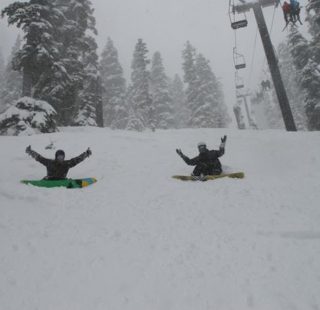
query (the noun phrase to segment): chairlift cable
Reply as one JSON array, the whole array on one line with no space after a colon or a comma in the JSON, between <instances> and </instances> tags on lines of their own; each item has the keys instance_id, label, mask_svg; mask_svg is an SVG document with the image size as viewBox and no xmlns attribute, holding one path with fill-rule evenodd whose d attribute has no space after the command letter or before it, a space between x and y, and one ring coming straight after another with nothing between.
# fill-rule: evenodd
<instances>
[{"instance_id":1,"label":"chairlift cable","mask_svg":"<svg viewBox=\"0 0 320 310\"><path fill-rule=\"evenodd\" d=\"M256 50L257 40L258 33L258 29L256 26L256 31L255 36L253 50L252 57L250 65L250 71L248 81L248 87L250 87L251 83L252 75L254 66Z\"/></svg>"},{"instance_id":2,"label":"chairlift cable","mask_svg":"<svg viewBox=\"0 0 320 310\"><path fill-rule=\"evenodd\" d=\"M277 7L274 7L272 20L269 32L270 32L270 36L271 38L274 23L276 8Z\"/></svg>"}]
</instances>

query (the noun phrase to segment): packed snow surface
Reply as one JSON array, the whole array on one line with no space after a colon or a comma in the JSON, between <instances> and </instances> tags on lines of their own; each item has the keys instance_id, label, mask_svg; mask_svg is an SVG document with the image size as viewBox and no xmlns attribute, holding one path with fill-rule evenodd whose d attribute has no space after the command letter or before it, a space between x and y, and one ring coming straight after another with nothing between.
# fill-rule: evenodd
<instances>
[{"instance_id":1,"label":"packed snow surface","mask_svg":"<svg viewBox=\"0 0 320 310\"><path fill-rule=\"evenodd\" d=\"M320 309L320 132L289 133L282 131L247 131L207 129L191 130L173 130L141 133L92 128L64 128L58 133L20 137L0 137L1 158L0 201L0 310L9 310L228 310L257 309L261 310ZM67 158L75 156L91 147L94 155L69 172L69 177L97 177L98 184L79 190L37 188L18 183L22 179L39 179L45 175L45 168L24 153L26 146L30 145L46 157L53 157L55 151L44 148L52 142L59 149L65 149ZM172 174L189 174L192 170L174 152L178 147L188 156L197 155L196 144L204 140L210 148L217 148L224 133L228 135L225 154L221 160L226 171L245 171L246 179L225 179L203 182L184 182L171 179Z\"/></svg>"}]
</instances>

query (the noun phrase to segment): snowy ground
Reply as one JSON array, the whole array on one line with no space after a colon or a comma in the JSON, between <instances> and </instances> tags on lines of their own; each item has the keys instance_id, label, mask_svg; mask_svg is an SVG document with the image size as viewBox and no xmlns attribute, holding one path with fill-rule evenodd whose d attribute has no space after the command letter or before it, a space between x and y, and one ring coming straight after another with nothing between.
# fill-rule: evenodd
<instances>
[{"instance_id":1,"label":"snowy ground","mask_svg":"<svg viewBox=\"0 0 320 310\"><path fill-rule=\"evenodd\" d=\"M235 309L296 310L320 309L320 133L288 133L281 131L185 130L138 133L97 129L74 128L55 134L26 137L0 137L1 160L0 195L0 310L7 310L214 310ZM94 155L69 172L70 177L98 177L98 183L82 190L44 189L19 184L20 179L38 179L45 175L45 169L23 152L28 144L45 156L52 157L54 152L44 148L53 141L58 148L64 148L68 157L75 156L90 146ZM175 152L177 146L190 156L196 154L196 143L203 140L213 148L218 148L220 137L226 133L228 137L226 153L222 160L227 171L245 171L245 180L224 179L205 182L183 182L171 179L172 174L189 174L192 168L185 165Z\"/></svg>"}]
</instances>

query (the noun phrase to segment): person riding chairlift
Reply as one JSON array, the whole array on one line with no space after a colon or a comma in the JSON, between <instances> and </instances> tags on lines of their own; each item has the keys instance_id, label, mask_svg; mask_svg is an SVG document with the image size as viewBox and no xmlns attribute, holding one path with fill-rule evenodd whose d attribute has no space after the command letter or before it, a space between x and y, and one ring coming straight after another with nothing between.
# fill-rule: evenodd
<instances>
[{"instance_id":1,"label":"person riding chairlift","mask_svg":"<svg viewBox=\"0 0 320 310\"><path fill-rule=\"evenodd\" d=\"M291 21L295 26L295 24L298 20L299 22L302 26L302 23L300 17L301 8L299 2L295 0L290 0L290 4L286 1L284 1L284 3L282 7L286 24L287 26Z\"/></svg>"},{"instance_id":2,"label":"person riding chairlift","mask_svg":"<svg viewBox=\"0 0 320 310\"><path fill-rule=\"evenodd\" d=\"M283 13L284 13L284 17L286 24L289 24L290 20L291 22L293 21L291 13L291 5L286 1L284 1L284 3L282 7Z\"/></svg>"},{"instance_id":3,"label":"person riding chairlift","mask_svg":"<svg viewBox=\"0 0 320 310\"><path fill-rule=\"evenodd\" d=\"M300 3L296 0L290 0L291 16L294 24L295 23L298 21L302 25L301 19L300 18L300 14L301 10Z\"/></svg>"}]
</instances>

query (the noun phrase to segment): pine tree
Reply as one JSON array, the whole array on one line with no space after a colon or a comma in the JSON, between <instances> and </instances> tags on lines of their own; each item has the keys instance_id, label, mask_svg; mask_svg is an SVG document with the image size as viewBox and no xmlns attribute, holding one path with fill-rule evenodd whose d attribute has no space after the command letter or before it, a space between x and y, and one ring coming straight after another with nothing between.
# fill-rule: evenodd
<instances>
[{"instance_id":1,"label":"pine tree","mask_svg":"<svg viewBox=\"0 0 320 310\"><path fill-rule=\"evenodd\" d=\"M191 118L189 123L191 127L215 127L214 111L218 104L215 97L214 98L215 87L213 79L213 73L209 65L209 61L205 59L203 55L199 54L196 58L195 68L197 77L196 80L197 91L196 95L194 99L190 104L191 112Z\"/></svg>"},{"instance_id":2,"label":"pine tree","mask_svg":"<svg viewBox=\"0 0 320 310\"><path fill-rule=\"evenodd\" d=\"M150 75L147 67L150 62L147 57L148 50L145 44L142 39L139 39L137 44L136 44L131 67L132 68L131 81L132 84L129 89L128 96L128 100L129 104L133 111L130 116L129 122L132 123L132 120L139 120L143 127L151 127L152 123L152 100L150 95L149 84L149 77ZM133 121L136 125L137 121ZM140 123L139 125L139 128L141 129Z\"/></svg>"},{"instance_id":3,"label":"pine tree","mask_svg":"<svg viewBox=\"0 0 320 310\"><path fill-rule=\"evenodd\" d=\"M297 74L300 74L303 69L307 64L309 59L311 56L311 51L307 39L303 37L303 36L296 27L290 27L287 44L293 61L294 61L294 65L298 71L297 70ZM288 57L290 57L289 54Z\"/></svg>"},{"instance_id":4,"label":"pine tree","mask_svg":"<svg viewBox=\"0 0 320 310\"><path fill-rule=\"evenodd\" d=\"M114 128L119 129L124 129L126 126L128 115L125 99L126 89L126 82L123 75L123 70L120 64L118 57L118 52L114 45L113 41L109 38L101 56L100 67L103 89L103 106L104 114L105 126Z\"/></svg>"},{"instance_id":5,"label":"pine tree","mask_svg":"<svg viewBox=\"0 0 320 310\"><path fill-rule=\"evenodd\" d=\"M152 63L150 78L151 82L151 87L152 99L154 110L155 127L158 128L165 129L172 128L174 123L173 112L173 104L169 89L169 81L167 76L166 76L162 58L160 52L155 52L153 56Z\"/></svg>"},{"instance_id":6,"label":"pine tree","mask_svg":"<svg viewBox=\"0 0 320 310\"><path fill-rule=\"evenodd\" d=\"M89 80L93 69L96 65L93 59L89 60L94 53L89 45L92 44L92 49L96 50L96 43L92 36L97 34L91 1L87 0L55 0L65 19L62 31L61 42L62 49L61 58L68 74L69 78L68 84L64 87L62 92L58 110L60 118L60 123L65 125L78 123L79 119L79 115L82 115L82 124L93 124L90 119L97 110L101 110L101 103L99 99L95 107L86 107L84 102L89 103L96 95L99 98L99 94L94 95L90 92L94 88ZM101 111L96 116L96 122L101 124ZM84 121L83 117L89 117L88 121ZM96 91L99 92L99 86ZM85 89L89 92L87 95ZM92 64L88 67L88 63Z\"/></svg>"},{"instance_id":7,"label":"pine tree","mask_svg":"<svg viewBox=\"0 0 320 310\"><path fill-rule=\"evenodd\" d=\"M311 46L312 53L313 59L316 63L320 64L320 10L320 1L318 0L309 0L307 6L306 5L307 16L306 20L308 21L309 25L309 31L312 37Z\"/></svg>"},{"instance_id":8,"label":"pine tree","mask_svg":"<svg viewBox=\"0 0 320 310\"><path fill-rule=\"evenodd\" d=\"M182 53L183 63L182 65L184 74L184 82L185 82L187 86L186 90L187 106L191 114L192 106L194 105L194 101L196 96L197 90L196 82L197 78L196 73L196 50L191 44L188 40L185 45L185 47ZM188 124L189 125L190 120L189 119Z\"/></svg>"},{"instance_id":9,"label":"pine tree","mask_svg":"<svg viewBox=\"0 0 320 310\"><path fill-rule=\"evenodd\" d=\"M310 59L305 67L302 72L301 86L306 89L306 103L305 107L308 120L308 128L311 130L320 130L320 69L318 64L311 59Z\"/></svg>"},{"instance_id":10,"label":"pine tree","mask_svg":"<svg viewBox=\"0 0 320 310\"><path fill-rule=\"evenodd\" d=\"M191 127L225 127L229 121L229 118L227 113L227 109L223 101L224 100L221 85L214 74L207 59L201 54L196 56L195 67L195 73L196 77L193 83L195 87L193 93L194 99L188 104L191 111L191 117L189 123Z\"/></svg>"},{"instance_id":11,"label":"pine tree","mask_svg":"<svg viewBox=\"0 0 320 310\"><path fill-rule=\"evenodd\" d=\"M93 37L87 36L86 41L86 45L87 47L83 55L82 60L84 67L83 87L78 96L79 105L76 118L75 116L74 125L85 126L97 126L103 127L102 94L102 89L100 73L98 70L98 66L97 45Z\"/></svg>"},{"instance_id":12,"label":"pine tree","mask_svg":"<svg viewBox=\"0 0 320 310\"><path fill-rule=\"evenodd\" d=\"M5 87L5 63L3 55L1 49L0 50L0 114L3 108L4 109L5 104L4 103L3 98L3 94Z\"/></svg>"},{"instance_id":13,"label":"pine tree","mask_svg":"<svg viewBox=\"0 0 320 310\"><path fill-rule=\"evenodd\" d=\"M25 34L24 39L24 44L17 54L13 62L15 70L22 71L23 75L23 85L22 94L25 96L33 96L41 99L41 92L39 88L52 84L52 79L59 77L60 84L63 80L65 69L59 65L60 46L57 40L60 34L59 29L64 20L60 11L56 9L54 0L31 0L28 2L15 2L2 10L2 17L7 16L9 25L15 25L23 30Z\"/></svg>"},{"instance_id":14,"label":"pine tree","mask_svg":"<svg viewBox=\"0 0 320 310\"><path fill-rule=\"evenodd\" d=\"M218 105L215 110L215 127L218 128L227 128L232 121L232 120L229 114L227 106L225 103L225 99L222 84L218 78L217 79L214 73L213 74L213 79L215 87L214 95L218 103Z\"/></svg>"},{"instance_id":15,"label":"pine tree","mask_svg":"<svg viewBox=\"0 0 320 310\"><path fill-rule=\"evenodd\" d=\"M288 39L289 47L293 60L294 65L297 70L298 80L299 84L305 95L305 109L308 121L308 128L311 130L320 130L320 73L318 67L319 65L313 60L317 58L312 47L308 43L308 42L301 34L298 30L292 27Z\"/></svg>"},{"instance_id":16,"label":"pine tree","mask_svg":"<svg viewBox=\"0 0 320 310\"><path fill-rule=\"evenodd\" d=\"M306 65L303 70L302 74L301 85L307 90L306 103L306 112L308 119L309 130L320 130L320 0L309 0L308 4L306 8L307 14L307 20L309 23L309 31L312 37L310 44L311 58Z\"/></svg>"},{"instance_id":17,"label":"pine tree","mask_svg":"<svg viewBox=\"0 0 320 310\"><path fill-rule=\"evenodd\" d=\"M174 115L173 113L174 117L175 128L183 128L187 126L187 123L190 118L190 113L188 108L187 107L187 102L186 95L184 89L184 85L182 80L178 74L176 74L170 86L170 92L173 103Z\"/></svg>"},{"instance_id":18,"label":"pine tree","mask_svg":"<svg viewBox=\"0 0 320 310\"><path fill-rule=\"evenodd\" d=\"M295 68L291 54L299 55L300 52L303 55L307 53L308 49L300 48L303 46L298 46L298 48L294 50L294 41L287 40L289 42L284 42L279 45L278 50L278 59L282 77L291 107L297 128L300 130L305 130L307 127L307 123L304 104L305 94L299 83L299 71ZM306 64L301 64L302 68ZM289 36L291 39L295 37Z\"/></svg>"},{"instance_id":19,"label":"pine tree","mask_svg":"<svg viewBox=\"0 0 320 310\"><path fill-rule=\"evenodd\" d=\"M21 72L13 70L13 65L12 63L15 56L19 51L21 46L21 39L19 35L11 51L11 54L7 63L6 68L4 74L4 85L3 90L0 94L1 99L5 108L12 104L21 97L22 93L22 76Z\"/></svg>"},{"instance_id":20,"label":"pine tree","mask_svg":"<svg viewBox=\"0 0 320 310\"><path fill-rule=\"evenodd\" d=\"M15 24L25 32L24 44L14 59L14 69L22 71L23 75L23 89L22 94L46 101L53 105L58 114L59 125L69 125L75 123L74 118L82 112L77 110L84 107L84 97L87 103L95 100L94 112L96 116L96 122L102 126L102 105L99 93L101 98L101 88L93 67L98 68L96 52L96 45L91 33L96 34L92 5L89 0L31 0L27 2L16 2L5 8L2 12L2 16L7 16L9 24ZM94 78L98 85L92 87ZM87 111L83 115L93 116Z\"/></svg>"}]
</instances>

